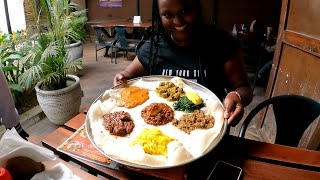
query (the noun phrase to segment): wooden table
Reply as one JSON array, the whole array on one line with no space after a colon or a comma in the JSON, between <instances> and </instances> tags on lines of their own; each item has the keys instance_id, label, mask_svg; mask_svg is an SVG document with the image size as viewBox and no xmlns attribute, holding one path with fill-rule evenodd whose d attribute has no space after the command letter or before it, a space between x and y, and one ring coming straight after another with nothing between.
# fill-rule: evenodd
<instances>
[{"instance_id":1,"label":"wooden table","mask_svg":"<svg viewBox=\"0 0 320 180\"><path fill-rule=\"evenodd\" d=\"M115 21L106 23L98 24L97 25L97 26L110 27L112 27L118 25L123 25L127 27L138 28L148 28L152 26L152 23L150 22L143 22L139 24L132 23L134 22L132 21Z\"/></svg>"},{"instance_id":2,"label":"wooden table","mask_svg":"<svg viewBox=\"0 0 320 180\"><path fill-rule=\"evenodd\" d=\"M273 144L238 138L234 136L226 135L221 142L212 152L196 161L186 166L187 174L186 172L187 179L206 179L217 160L222 160L231 163L240 167L243 169L242 179L316 179L320 179L320 152ZM100 174L101 175L111 179L130 179L134 178L141 179L149 179L151 178L140 174L126 172L122 172L91 163L87 161L71 157L56 150L57 147L73 134L74 131L83 125L86 115L84 114L80 114L66 123L66 124L44 138L42 142L44 146L56 152L63 160L71 160L88 169L88 172L94 175ZM178 179L184 177L176 177L172 179Z\"/></svg>"}]
</instances>

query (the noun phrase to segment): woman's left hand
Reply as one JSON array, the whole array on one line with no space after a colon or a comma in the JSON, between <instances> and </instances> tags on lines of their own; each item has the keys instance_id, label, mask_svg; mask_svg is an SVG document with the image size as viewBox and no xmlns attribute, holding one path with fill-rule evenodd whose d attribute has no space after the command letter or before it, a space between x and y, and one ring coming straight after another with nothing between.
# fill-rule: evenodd
<instances>
[{"instance_id":1,"label":"woman's left hand","mask_svg":"<svg viewBox=\"0 0 320 180\"><path fill-rule=\"evenodd\" d=\"M224 114L224 118L228 120L228 125L235 126L239 123L243 116L244 112L244 107L242 103L240 98L234 93L229 93L226 97L224 101L225 110Z\"/></svg>"}]
</instances>

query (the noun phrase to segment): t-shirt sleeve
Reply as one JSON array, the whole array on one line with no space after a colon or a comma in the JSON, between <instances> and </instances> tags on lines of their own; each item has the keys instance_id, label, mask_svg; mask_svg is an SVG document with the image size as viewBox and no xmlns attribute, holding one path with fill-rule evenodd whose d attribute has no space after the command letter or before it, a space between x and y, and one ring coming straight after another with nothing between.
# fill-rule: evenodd
<instances>
[{"instance_id":1,"label":"t-shirt sleeve","mask_svg":"<svg viewBox=\"0 0 320 180\"><path fill-rule=\"evenodd\" d=\"M139 60L144 67L148 67L149 66L150 54L151 54L150 51L150 41L147 41L139 48L137 56Z\"/></svg>"}]
</instances>

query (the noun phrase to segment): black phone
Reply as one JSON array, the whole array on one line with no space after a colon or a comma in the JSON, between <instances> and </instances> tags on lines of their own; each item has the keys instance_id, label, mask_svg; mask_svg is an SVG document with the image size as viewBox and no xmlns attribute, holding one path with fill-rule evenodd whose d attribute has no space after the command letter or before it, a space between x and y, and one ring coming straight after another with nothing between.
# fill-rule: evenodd
<instances>
[{"instance_id":1,"label":"black phone","mask_svg":"<svg viewBox=\"0 0 320 180\"><path fill-rule=\"evenodd\" d=\"M242 172L242 169L239 167L224 161L217 161L217 162L209 175L207 179L208 180L239 180L241 176Z\"/></svg>"}]
</instances>

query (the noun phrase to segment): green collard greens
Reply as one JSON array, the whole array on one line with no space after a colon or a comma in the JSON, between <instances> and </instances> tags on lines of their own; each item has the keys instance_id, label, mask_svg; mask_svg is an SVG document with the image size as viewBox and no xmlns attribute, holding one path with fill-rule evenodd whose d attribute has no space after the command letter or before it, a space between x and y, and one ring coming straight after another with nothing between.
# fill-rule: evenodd
<instances>
[{"instance_id":1,"label":"green collard greens","mask_svg":"<svg viewBox=\"0 0 320 180\"><path fill-rule=\"evenodd\" d=\"M180 98L179 101L175 102L173 105L175 111L178 110L176 111L181 111L185 112L190 113L197 109L202 109L200 108L204 107L204 103L202 103L198 105L193 104L192 101L191 101L186 97L188 96L184 96Z\"/></svg>"}]
</instances>

